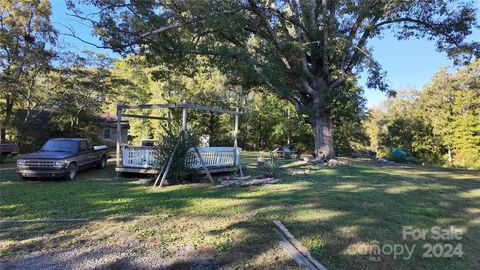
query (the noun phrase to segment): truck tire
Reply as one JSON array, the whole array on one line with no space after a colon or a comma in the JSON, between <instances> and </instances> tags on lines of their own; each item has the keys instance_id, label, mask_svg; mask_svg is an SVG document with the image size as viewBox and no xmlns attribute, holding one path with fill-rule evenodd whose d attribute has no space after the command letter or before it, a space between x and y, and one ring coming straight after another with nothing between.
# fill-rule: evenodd
<instances>
[{"instance_id":1,"label":"truck tire","mask_svg":"<svg viewBox=\"0 0 480 270\"><path fill-rule=\"evenodd\" d=\"M74 180L77 174L77 165L74 163L70 163L67 168L65 179L70 181Z\"/></svg>"},{"instance_id":2,"label":"truck tire","mask_svg":"<svg viewBox=\"0 0 480 270\"><path fill-rule=\"evenodd\" d=\"M101 169L105 169L106 168L107 160L105 155L103 155L100 160L97 166L97 168Z\"/></svg>"}]
</instances>

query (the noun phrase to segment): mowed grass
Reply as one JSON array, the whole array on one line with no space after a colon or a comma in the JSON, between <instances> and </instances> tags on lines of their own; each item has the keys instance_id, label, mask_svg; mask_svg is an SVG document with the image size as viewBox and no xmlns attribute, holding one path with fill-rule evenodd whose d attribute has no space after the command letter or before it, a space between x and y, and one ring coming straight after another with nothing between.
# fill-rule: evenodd
<instances>
[{"instance_id":1,"label":"mowed grass","mask_svg":"<svg viewBox=\"0 0 480 270\"><path fill-rule=\"evenodd\" d=\"M82 172L75 181L22 181L14 172L14 162L0 164L0 220L51 218L90 218L90 222L21 224L0 223L0 255L4 262L36 250L46 250L59 247L74 247L93 243L114 244L127 241L141 241L147 249L167 258L189 250L196 254L213 253L222 266L244 269L283 269L296 267L285 252L279 247L276 236L272 231L274 220L281 220L297 239L310 249L312 255L330 269L470 269L480 267L480 172L424 168L417 166L379 166L375 164L354 162L354 167L323 168L305 164L299 161L279 161L278 177L282 180L280 184L243 188L221 188L202 183L153 188L138 184L135 179L115 178L113 162L104 170L93 169ZM402 225L426 230L434 226L454 226L463 232L462 240L422 240L402 239ZM424 243L462 244L462 258L424 258ZM411 258L382 254L374 259L366 254L376 242L380 245L416 245ZM261 173L255 166L255 153L245 153L243 161L252 176ZM288 169L302 173L297 175L287 174Z\"/></svg>"}]
</instances>

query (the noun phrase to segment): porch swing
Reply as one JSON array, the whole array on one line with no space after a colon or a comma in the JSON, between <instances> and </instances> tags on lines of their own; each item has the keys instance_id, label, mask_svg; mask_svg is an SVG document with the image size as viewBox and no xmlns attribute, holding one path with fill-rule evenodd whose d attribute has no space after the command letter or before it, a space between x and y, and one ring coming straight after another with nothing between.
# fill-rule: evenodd
<instances>
[{"instance_id":1,"label":"porch swing","mask_svg":"<svg viewBox=\"0 0 480 270\"><path fill-rule=\"evenodd\" d=\"M187 159L185 165L200 174L206 174L212 180L209 174L240 171L241 176L242 174L240 155L241 148L238 147L238 140L239 110L232 111L204 106L191 104L184 102L180 104L140 104L136 105L124 104L117 104L117 111L116 158L116 166L115 171L118 173L130 173L154 175L160 176L165 168L168 173L169 164L157 164L154 146L132 146L122 142L122 136L121 121L122 117L146 119L167 120L167 129L171 129L171 110L182 109L182 128L179 136L188 136L188 110L208 111L213 113L233 115L235 118L233 147L193 147L197 155L190 155ZM128 114L123 112L130 109L167 109L167 117L152 116L133 114ZM175 146L172 152L175 152L176 144Z\"/></svg>"}]
</instances>

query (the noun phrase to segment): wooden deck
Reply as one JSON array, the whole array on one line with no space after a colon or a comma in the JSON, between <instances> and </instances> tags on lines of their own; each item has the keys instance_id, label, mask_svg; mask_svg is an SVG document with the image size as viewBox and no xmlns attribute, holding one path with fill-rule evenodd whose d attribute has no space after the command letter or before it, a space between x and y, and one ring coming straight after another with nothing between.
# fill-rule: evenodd
<instances>
[{"instance_id":1,"label":"wooden deck","mask_svg":"<svg viewBox=\"0 0 480 270\"><path fill-rule=\"evenodd\" d=\"M115 171L121 173L144 174L150 174L155 175L159 173L159 170L151 168L135 168L121 167L117 167L116 166ZM208 168L210 174L222 173L229 172L233 172L239 170L239 167L222 167L218 168ZM198 174L206 174L206 172L202 169L197 169L194 171Z\"/></svg>"},{"instance_id":2,"label":"wooden deck","mask_svg":"<svg viewBox=\"0 0 480 270\"><path fill-rule=\"evenodd\" d=\"M116 167L115 170L117 172L122 173L126 173L145 174L150 174L155 175L159 173L159 170L151 168L136 168L120 167Z\"/></svg>"},{"instance_id":3,"label":"wooden deck","mask_svg":"<svg viewBox=\"0 0 480 270\"><path fill-rule=\"evenodd\" d=\"M155 168L160 167L156 159L155 149L152 147L122 145L122 160L119 166L116 167L116 172L123 173L154 174L158 174L159 170ZM200 147L198 150L210 173L218 173L235 171L239 169L240 147L237 154L234 147ZM200 161L192 148L191 153L186 160L186 166L194 170L199 174L204 174L206 173L202 166Z\"/></svg>"}]
</instances>

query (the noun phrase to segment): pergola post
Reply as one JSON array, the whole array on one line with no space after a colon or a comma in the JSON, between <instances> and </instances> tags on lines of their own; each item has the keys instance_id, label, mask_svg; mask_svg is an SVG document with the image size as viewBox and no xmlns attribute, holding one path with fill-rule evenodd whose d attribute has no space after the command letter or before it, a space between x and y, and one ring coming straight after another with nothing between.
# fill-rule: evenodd
<instances>
[{"instance_id":1,"label":"pergola post","mask_svg":"<svg viewBox=\"0 0 480 270\"><path fill-rule=\"evenodd\" d=\"M182 110L182 129L185 133L187 130L187 116L188 118L187 113L188 109L185 107L183 107ZM183 100L183 104L186 104L185 100L184 102Z\"/></svg>"},{"instance_id":2,"label":"pergola post","mask_svg":"<svg viewBox=\"0 0 480 270\"><path fill-rule=\"evenodd\" d=\"M241 176L243 177L243 174L240 162L239 162L240 160L238 154L238 138L239 120L239 108L237 105L236 112L237 112L235 115L234 140L234 166L238 166L239 167Z\"/></svg>"},{"instance_id":3,"label":"pergola post","mask_svg":"<svg viewBox=\"0 0 480 270\"><path fill-rule=\"evenodd\" d=\"M120 167L121 163L121 155L120 146L122 142L122 133L121 124L122 112L122 108L121 104L117 104L117 123L116 142L116 166L119 167Z\"/></svg>"},{"instance_id":4,"label":"pergola post","mask_svg":"<svg viewBox=\"0 0 480 270\"><path fill-rule=\"evenodd\" d=\"M235 165L237 165L237 161L238 143L238 131L239 119L239 115L237 114L235 115L234 132L234 142L235 160ZM238 108L236 110L238 113Z\"/></svg>"},{"instance_id":5,"label":"pergola post","mask_svg":"<svg viewBox=\"0 0 480 270\"><path fill-rule=\"evenodd\" d=\"M170 133L171 133L171 111L172 110L168 109L167 118L167 128Z\"/></svg>"}]
</instances>

